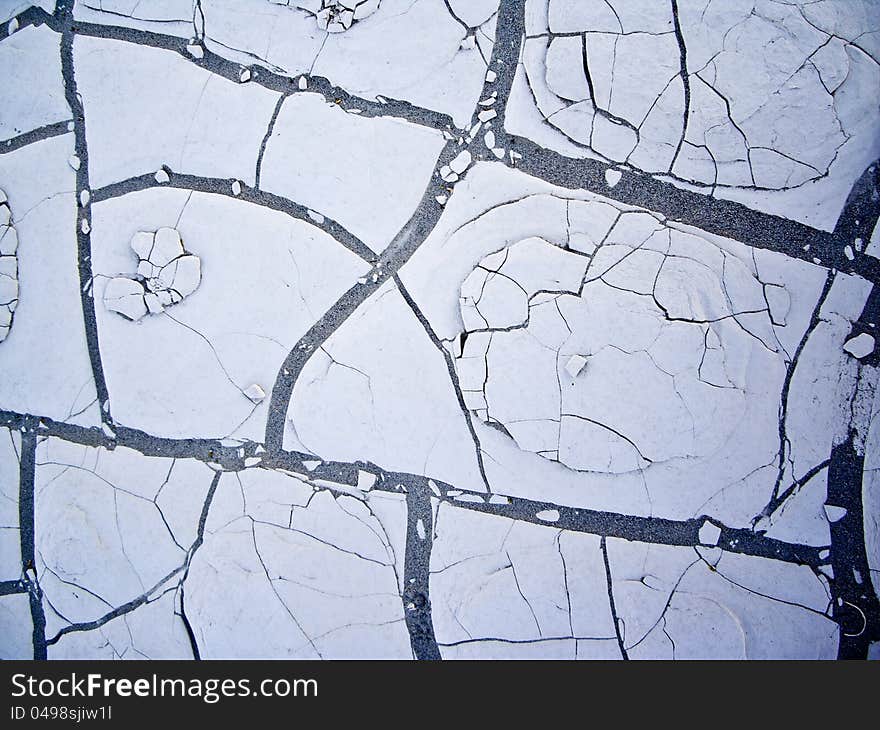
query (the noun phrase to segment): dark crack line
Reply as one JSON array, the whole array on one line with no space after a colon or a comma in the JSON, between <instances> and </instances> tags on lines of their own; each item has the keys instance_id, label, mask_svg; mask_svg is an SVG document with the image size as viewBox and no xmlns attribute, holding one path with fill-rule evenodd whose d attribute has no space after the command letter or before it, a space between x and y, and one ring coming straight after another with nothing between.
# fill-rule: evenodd
<instances>
[{"instance_id":1,"label":"dark crack line","mask_svg":"<svg viewBox=\"0 0 880 730\"><path fill-rule=\"evenodd\" d=\"M9 32L10 22L14 19L18 21L18 27L17 32L26 27L33 26L47 25L53 29L59 32L60 25L54 17L41 8L36 6L31 6L8 21L0 25L0 41L4 40L12 34Z\"/></svg>"},{"instance_id":2,"label":"dark crack line","mask_svg":"<svg viewBox=\"0 0 880 730\"><path fill-rule=\"evenodd\" d=\"M74 25L74 32L79 35L129 43L174 52L187 61L204 70L236 84L241 84L241 72L246 68L251 71L251 80L247 83L255 83L267 89L285 94L306 93L316 93L345 110L357 110L361 117L396 117L417 125L439 130L446 130L454 128L453 120L449 115L416 106L406 101L383 96L384 102L366 99L352 94L321 76L308 76L308 88L303 90L298 88L296 77L276 73L261 64L247 66L231 61L212 51L204 40L202 44L203 57L199 59L193 57L187 49L188 39L155 32L113 25L77 21ZM64 26L58 20L44 14L43 22L47 22L55 31Z\"/></svg>"},{"instance_id":3,"label":"dark crack line","mask_svg":"<svg viewBox=\"0 0 880 730\"><path fill-rule=\"evenodd\" d=\"M603 557L610 611L615 631L617 641L620 653L623 660L629 659L621 631L620 620L617 614L613 591L613 582L607 550L606 536L602 536L600 546Z\"/></svg>"},{"instance_id":4,"label":"dark crack line","mask_svg":"<svg viewBox=\"0 0 880 730\"><path fill-rule=\"evenodd\" d=\"M282 94L279 98L275 106L267 127L266 133L261 141L255 169L255 178L254 189L259 190L260 186L262 162L265 153L266 147L273 133L274 127L283 105L289 94Z\"/></svg>"},{"instance_id":5,"label":"dark crack line","mask_svg":"<svg viewBox=\"0 0 880 730\"><path fill-rule=\"evenodd\" d=\"M66 134L71 131L68 126L71 123L69 119L57 122L48 124L20 134L14 137L0 142L0 154L10 153L29 145L57 136Z\"/></svg>"},{"instance_id":6,"label":"dark crack line","mask_svg":"<svg viewBox=\"0 0 880 730\"><path fill-rule=\"evenodd\" d=\"M838 659L866 659L871 642L880 641L880 603L875 592L866 551L864 529L864 511L862 497L862 483L864 471L864 453L855 446L856 432L854 426L845 441L832 449L828 471L827 503L847 509L845 515L829 525L831 536L831 563L834 577L830 581L834 620L840 625Z\"/></svg>"},{"instance_id":7,"label":"dark crack line","mask_svg":"<svg viewBox=\"0 0 880 730\"><path fill-rule=\"evenodd\" d=\"M656 210L671 219L748 244L857 275L880 284L880 262L858 253L852 263L842 253L856 231L867 241L877 217L877 205L869 196L876 186L877 164L870 166L857 183L833 234L681 188L646 175L627 173L610 191L603 181L607 163L564 157L521 137L506 136L522 157L521 168L538 178L570 188L592 189L620 202ZM271 452L262 460L265 468L282 468L302 473L301 455L283 451L283 426L296 378L311 354L374 292L398 271L433 229L443 209L432 198L443 189L434 176L414 214L379 259L373 278L343 295L288 356L273 389L265 441ZM605 537L610 536L650 543L694 546L702 519L675 521L577 509L511 497L506 504L485 501L485 495L451 490L420 475L386 473L378 469L377 489L399 492L404 483L408 495L418 489L430 515L430 486L438 487L440 500L454 506L545 525L535 514L554 508L560 513L552 527L601 535L612 611L614 607ZM834 447L829 466L829 502L847 507L847 516L831 526L836 621L843 627L852 616L846 606L856 606L865 617L865 629L855 635L841 630L840 656L864 655L880 621L866 560L861 515L861 477L863 461L856 448L854 431L846 443ZM151 455L196 458L232 469L244 469L242 453L215 440L165 440L119 426L113 439L99 431L0 410L0 422L22 431L21 490L26 490L26 471L30 472L30 554L33 561L33 484L35 432L107 449L122 444ZM18 16L20 26L46 24L62 34L62 69L67 100L73 114L76 150L81 162L77 177L77 192L88 188L88 163L83 112L73 76L72 41L75 33L173 50L199 66L237 83L242 67L206 50L203 60L189 58L184 39L143 31L73 21L71 0L61 0L53 16L33 7ZM524 27L524 0L501 3L491 65L497 73L498 127L503 130L503 113L518 63ZM436 129L451 128L450 118L400 101L372 102L351 96L325 79L311 76L309 89L342 106L355 105L367 116L395 116ZM819 566L821 549L769 539L746 530L723 527L718 546L725 550L812 566ZM104 421L111 421L90 294L90 239L77 225L79 263L87 341ZM284 94L297 92L290 87L294 80L261 68L252 75L257 83ZM155 185L148 175L121 183L107 198ZM329 461L322 465L322 474L350 478L356 465ZM450 140L440 155L434 173L459 151ZM44 632L39 642L34 618L35 657L46 645L41 601L36 601ZM28 587L32 612L39 587L35 579ZM260 445L247 443L243 451L252 456ZM218 192L231 181L211 180ZM265 194L251 188L261 199L250 201L265 206ZM482 501L463 501L455 498L463 494ZM858 607L868 594L874 605ZM624 658L620 628L615 614L616 629ZM192 182L194 176L180 176L178 182ZM278 198L278 206L296 204ZM856 569L863 576L860 583L853 576ZM868 326L863 317L855 327ZM4 25L0 40L9 33ZM22 557L27 556L22 536Z\"/></svg>"},{"instance_id":8,"label":"dark crack line","mask_svg":"<svg viewBox=\"0 0 880 730\"><path fill-rule=\"evenodd\" d=\"M532 639L512 639L500 637L484 637L472 638L450 642L441 642L439 645L445 648L452 648L465 645L481 643L498 643L514 645L519 645L538 644L550 642L572 641L576 642L585 641L614 641L616 637L584 636L571 635L555 636Z\"/></svg>"},{"instance_id":9,"label":"dark crack line","mask_svg":"<svg viewBox=\"0 0 880 730\"><path fill-rule=\"evenodd\" d=\"M845 516L829 524L831 539L831 563L834 578L830 580L833 617L840 627L837 658L866 658L871 643L880 640L880 603L874 588L866 550L864 526L863 484L865 461L864 446L857 447L858 433L857 410L852 402L867 395L861 393L861 383L872 379L872 370L880 364L880 354L876 350L859 364L851 401L852 417L847 438L832 448L828 466L826 503L846 509ZM859 179L853 187L834 232L849 243L857 237L869 241L880 215L877 194L880 172L875 162ZM880 320L880 285L873 278L874 284L859 318L853 323L851 335L869 331L873 337ZM857 252L856 261L869 262L876 272L877 259ZM871 401L874 395L873 387L869 387Z\"/></svg>"},{"instance_id":10,"label":"dark crack line","mask_svg":"<svg viewBox=\"0 0 880 730\"><path fill-rule=\"evenodd\" d=\"M0 596L14 595L28 593L28 584L23 580L7 580L5 581L0 581Z\"/></svg>"},{"instance_id":11,"label":"dark crack line","mask_svg":"<svg viewBox=\"0 0 880 730\"><path fill-rule=\"evenodd\" d=\"M185 582L188 577L193 557L204 541L204 535L208 514L221 477L221 472L216 472L210 485L200 516L197 531L197 536L188 553L185 564L185 569L179 585L179 615L186 631L193 655L193 660L201 660L201 655L194 630L185 609Z\"/></svg>"},{"instance_id":12,"label":"dark crack line","mask_svg":"<svg viewBox=\"0 0 880 730\"><path fill-rule=\"evenodd\" d=\"M279 371L271 393L265 439L267 449L272 453L283 450L284 425L296 382L312 353L319 349L329 338L357 309L367 299L405 264L434 229L444 209L437 199L448 191L439 177L439 170L451 161L461 150L454 138L447 141L440 153L420 202L410 218L384 250L372 275L346 292L332 305L291 350ZM485 83L484 90L494 86L501 100L506 100L515 72L524 24L524 0L511 0L500 5L497 25L499 29L489 66L498 69L495 84ZM503 110L496 118L498 128L503 130ZM478 103L474 111L473 118L483 109Z\"/></svg>"},{"instance_id":13,"label":"dark crack line","mask_svg":"<svg viewBox=\"0 0 880 730\"><path fill-rule=\"evenodd\" d=\"M302 464L312 456L286 451L261 453L262 445L248 441L239 446L225 446L216 439L171 439L153 436L139 430L117 425L113 439L100 429L61 423L50 419L0 410L0 426L57 438L90 447L112 449L122 446L151 457L194 459L228 471L244 471L246 460L259 455L261 468L288 472L316 487L340 494L352 494L356 484L358 471L363 470L376 476L375 490L400 494L402 485L408 488L434 487L437 499L451 506L552 528L618 538L643 543L693 547L700 544L698 533L705 520L705 516L682 521L663 518L638 516L573 507L515 497L507 497L457 489L451 485L416 474L388 471L366 462L339 462L327 461L310 471ZM766 537L747 529L727 527L714 520L721 530L717 546L725 551L815 567L828 562L819 557L824 548L791 543ZM551 523L536 516L548 510L557 510L559 518ZM339 490L315 483L316 479L339 484Z\"/></svg>"},{"instance_id":14,"label":"dark crack line","mask_svg":"<svg viewBox=\"0 0 880 730\"><path fill-rule=\"evenodd\" d=\"M451 353L446 348L437 336L427 319L404 286L398 275L394 274L394 280L401 295L420 323L437 350L443 355L448 374L461 410L465 420L475 448L475 454L479 471L487 492L492 491L485 469L481 444L473 423L472 414L466 405Z\"/></svg>"},{"instance_id":15,"label":"dark crack line","mask_svg":"<svg viewBox=\"0 0 880 730\"><path fill-rule=\"evenodd\" d=\"M680 75L683 83L684 103L682 133L669 167L670 173L674 167L682 146L687 136L689 118L690 114L691 98L690 81L687 63L687 49L681 26L677 0L671 0L672 14L676 38L680 52Z\"/></svg>"},{"instance_id":16,"label":"dark crack line","mask_svg":"<svg viewBox=\"0 0 880 730\"><path fill-rule=\"evenodd\" d=\"M496 83L485 85L484 91L497 91L495 127L499 146L505 144L522 156L517 166L535 177L567 188L592 190L622 203L640 206L662 213L671 219L737 240L755 247L781 251L791 257L811 261L817 257L822 265L850 273L858 273L873 283L880 283L880 262L870 257L858 257L852 263L843 256L840 232L830 233L787 219L757 211L741 204L682 189L672 184L638 172L625 172L619 183L609 190L603 177L610 163L588 159L568 158L522 137L504 134L504 112L518 63L525 22L523 0L509 0L500 5L491 69L497 73ZM238 84L242 67L206 49L203 60L194 59L186 51L186 39L116 26L76 22L74 33L128 42L177 52L191 62ZM330 102L359 109L362 116L394 116L435 129L453 129L452 121L448 116L382 96L385 103L358 99L321 77L310 77L308 91L322 94ZM301 93L293 84L294 78L276 74L261 67L253 78L258 83L281 94ZM37 7L18 15L21 25L46 23L56 31L63 31L62 14L51 16Z\"/></svg>"},{"instance_id":17,"label":"dark crack line","mask_svg":"<svg viewBox=\"0 0 880 730\"><path fill-rule=\"evenodd\" d=\"M810 321L788 365L783 383L780 400L778 423L779 447L777 456L778 464L777 475L770 500L760 515L753 520L753 525L757 523L761 516L770 516L784 503L786 497L781 497L780 492L781 485L785 474L790 443L787 434L788 400L793 379L801 356L811 336L821 321L821 310L831 290L835 277L835 271L829 270L822 290L812 313Z\"/></svg>"},{"instance_id":18,"label":"dark crack line","mask_svg":"<svg viewBox=\"0 0 880 730\"><path fill-rule=\"evenodd\" d=\"M205 525L212 501L222 473L217 471L214 476L201 511L197 537L188 552L185 562L160 579L156 584L142 594L96 619L92 621L74 623L63 627L50 639L46 643L53 646L68 633L92 631L121 616L125 616L145 604L150 603L157 592L176 576L183 572L187 572L192 559L203 541ZM168 591L163 591L159 596L163 595Z\"/></svg>"},{"instance_id":19,"label":"dark crack line","mask_svg":"<svg viewBox=\"0 0 880 730\"><path fill-rule=\"evenodd\" d=\"M265 438L266 448L271 452L281 451L283 447L284 426L295 383L313 353L321 348L327 341L359 307L403 266L433 230L443 210L436 198L444 189L436 172L458 154L455 141L448 141L441 152L427 187L417 208L408 221L380 256L375 268L361 283L356 283L337 300L293 347L280 368L271 393Z\"/></svg>"},{"instance_id":20,"label":"dark crack line","mask_svg":"<svg viewBox=\"0 0 880 730\"><path fill-rule=\"evenodd\" d=\"M84 112L81 98L77 91L74 70L73 48L74 34L72 29L74 0L58 0L55 16L61 28L61 66L65 97L73 118L75 146L75 153L79 160L79 169L75 171L77 201L82 190L89 190L89 165ZM109 396L102 364L92 288L93 281L91 265L91 244L90 235L80 222L80 210L78 206L75 222L78 252L78 268L80 284L80 295L86 340L97 397L101 405L100 411L102 422L112 424ZM90 208L86 207L82 212L85 221L90 215Z\"/></svg>"},{"instance_id":21,"label":"dark crack line","mask_svg":"<svg viewBox=\"0 0 880 730\"><path fill-rule=\"evenodd\" d=\"M22 566L22 583L28 595L32 622L32 634L33 656L34 660L45 660L47 656L47 644L45 634L46 620L42 601L43 597L35 562L35 502L34 495L36 460L36 436L32 430L22 430L19 463L19 519L20 547Z\"/></svg>"},{"instance_id":22,"label":"dark crack line","mask_svg":"<svg viewBox=\"0 0 880 730\"><path fill-rule=\"evenodd\" d=\"M570 158L551 150L543 148L526 138L509 135L515 150L523 156L517 166L530 175L565 188L590 190L621 203L654 211L673 221L742 242L750 247L780 252L790 257L825 267L860 275L873 283L880 283L880 262L868 256L858 256L851 262L844 254L844 246L848 243L839 232L830 233L792 220L754 210L742 204L682 189L649 176L631 171L623 172L621 179L612 189L605 183L605 172L612 167L600 161L584 158ZM875 162L867 169L873 174Z\"/></svg>"},{"instance_id":23,"label":"dark crack line","mask_svg":"<svg viewBox=\"0 0 880 730\"><path fill-rule=\"evenodd\" d=\"M184 566L180 566L165 576L145 593L133 599L92 621L73 623L63 627L50 639L46 643L50 645L54 645L69 633L80 632L86 632L98 629L114 619L128 614L145 604L151 602L152 597L159 589L182 571Z\"/></svg>"},{"instance_id":24,"label":"dark crack line","mask_svg":"<svg viewBox=\"0 0 880 730\"><path fill-rule=\"evenodd\" d=\"M431 494L427 484L421 484L408 490L406 495L407 521L402 600L413 655L419 660L438 660L442 658L436 640L433 626L429 593L429 577L433 532Z\"/></svg>"}]
</instances>

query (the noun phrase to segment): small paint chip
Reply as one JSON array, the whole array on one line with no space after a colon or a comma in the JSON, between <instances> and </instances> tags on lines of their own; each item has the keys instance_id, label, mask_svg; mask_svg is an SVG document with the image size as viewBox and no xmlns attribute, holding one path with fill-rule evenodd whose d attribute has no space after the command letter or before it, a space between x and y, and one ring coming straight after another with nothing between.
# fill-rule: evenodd
<instances>
[{"instance_id":1,"label":"small paint chip","mask_svg":"<svg viewBox=\"0 0 880 730\"><path fill-rule=\"evenodd\" d=\"M587 363L587 359L583 356L575 353L566 363L565 368L570 377L575 378L582 372Z\"/></svg>"},{"instance_id":2,"label":"small paint chip","mask_svg":"<svg viewBox=\"0 0 880 730\"><path fill-rule=\"evenodd\" d=\"M721 528L707 520L706 520L698 531L698 538L701 545L713 546L717 545L719 539L721 534Z\"/></svg>"},{"instance_id":3,"label":"small paint chip","mask_svg":"<svg viewBox=\"0 0 880 730\"><path fill-rule=\"evenodd\" d=\"M469 167L472 161L472 157L470 152L466 150L463 150L450 162L449 167L451 171L460 175Z\"/></svg>"},{"instance_id":4,"label":"small paint chip","mask_svg":"<svg viewBox=\"0 0 880 730\"><path fill-rule=\"evenodd\" d=\"M358 474L357 488L361 491L368 491L372 489L377 480L376 475L359 469Z\"/></svg>"}]
</instances>

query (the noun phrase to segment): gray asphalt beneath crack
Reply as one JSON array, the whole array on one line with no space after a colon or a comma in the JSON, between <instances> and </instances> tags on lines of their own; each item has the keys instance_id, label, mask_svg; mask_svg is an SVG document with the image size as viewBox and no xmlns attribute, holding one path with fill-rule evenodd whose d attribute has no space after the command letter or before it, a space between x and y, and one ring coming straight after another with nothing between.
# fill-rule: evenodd
<instances>
[{"instance_id":1,"label":"gray asphalt beneath crack","mask_svg":"<svg viewBox=\"0 0 880 730\"><path fill-rule=\"evenodd\" d=\"M207 513L221 474L244 471L247 460L261 453L261 466L340 485L319 487L338 495L357 485L359 471L376 476L375 490L405 494L407 513L402 600L413 656L422 660L442 657L431 620L430 577L433 500L458 510L467 510L533 524L546 524L536 514L553 508L560 514L553 528L600 536L613 614L614 596L605 540L612 537L658 545L697 547L703 516L688 520L618 514L514 497L495 504L472 492L422 474L394 472L368 461L346 462L325 461L310 470L304 464L312 455L284 449L285 423L294 389L311 356L388 280L395 284L436 346L443 350L428 321L397 275L436 227L445 208L436 199L448 189L437 173L461 151L452 117L391 98L379 101L360 98L320 76L310 76L307 92L297 89L296 80L256 63L250 66L253 82L281 95L260 148L255 187L243 186L239 199L314 224L372 267L364 282L355 284L324 312L287 354L271 390L264 442L229 446L216 439L167 439L115 422L103 369L93 296L90 235L77 226L78 268L86 339L104 430L64 423L39 415L0 410L0 425L21 434L19 504L22 578L0 582L0 596L27 593L31 607L34 658L46 658L47 648L67 633L91 630L144 604L147 592L95 621L69 624L60 634L47 638L43 596L35 566L34 501L35 450L39 439L49 436L94 448L128 448L147 456L197 460L218 470L202 510L198 536L188 555L188 562L202 542ZM430 181L412 215L381 254L375 254L359 238L329 216L318 224L303 204L260 189L259 166L283 101L299 93L316 93L343 109L358 109L362 117L392 117L451 134L436 161ZM498 159L477 143L468 146L475 160L507 166L566 189L595 191L618 202L658 212L673 221L812 263L817 259L829 272L828 287L840 274L857 274L874 285L866 307L853 326L853 334L872 331L880 319L880 269L876 260L858 250L850 261L843 248L857 236L869 241L879 215L880 166L873 164L856 182L833 232L827 232L730 201L687 190L651 176L627 169L613 189L604 181L609 165L598 160L569 158L504 130L504 110L519 62L525 26L525 0L504 0L500 5L490 67L498 70L497 80L486 84L480 97L498 91L497 144L522 156L516 163ZM833 619L840 627L839 658L864 658L872 642L880 641L880 611L866 554L861 496L864 455L855 447L855 431L829 454L828 498L848 510L844 519L831 524L832 603ZM74 20L72 0L60 0L53 15L34 7L18 14L19 26L44 25L61 34L61 66L70 116L0 143L0 155L69 132L69 119L80 166L76 173L76 193L89 189L88 111L77 92L73 48L76 35L120 41L170 51L210 73L237 82L243 67L208 49L200 60L191 57L182 38L148 31ZM722 530L718 545L725 551L816 568L828 562L821 555L823 548L773 539L753 530L726 526L712 520ZM154 170L132 171L132 177L91 191L93 204L152 188L168 187L230 197L231 180L205 177L167 168L169 183L157 183ZM480 444L464 405L452 360L443 361L457 390L480 459ZM200 651L193 630L181 609L195 658ZM862 361L861 368L880 366L877 352ZM860 618L850 607L857 605L864 619L865 629L858 632ZM619 632L617 638L624 659L627 653Z\"/></svg>"}]
</instances>

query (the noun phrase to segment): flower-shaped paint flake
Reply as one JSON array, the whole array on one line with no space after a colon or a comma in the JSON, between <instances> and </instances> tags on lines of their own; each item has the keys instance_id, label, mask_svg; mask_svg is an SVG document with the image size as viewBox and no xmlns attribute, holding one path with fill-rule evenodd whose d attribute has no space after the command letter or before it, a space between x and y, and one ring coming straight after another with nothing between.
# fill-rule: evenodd
<instances>
[{"instance_id":1,"label":"flower-shaped paint flake","mask_svg":"<svg viewBox=\"0 0 880 730\"><path fill-rule=\"evenodd\" d=\"M134 276L120 275L110 280L105 289L103 298L106 308L136 322L148 314L159 314L166 308L177 304L196 290L201 280L201 265L199 257L185 250L179 233L176 229L165 227L154 232L137 232L131 241L131 247L138 258L137 272Z\"/></svg>"}]
</instances>

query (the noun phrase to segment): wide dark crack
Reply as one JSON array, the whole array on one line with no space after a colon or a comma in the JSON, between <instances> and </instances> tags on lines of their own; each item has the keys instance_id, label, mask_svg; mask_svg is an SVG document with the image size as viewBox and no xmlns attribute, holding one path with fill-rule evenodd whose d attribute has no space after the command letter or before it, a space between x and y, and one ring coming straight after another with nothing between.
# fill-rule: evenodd
<instances>
[{"instance_id":1,"label":"wide dark crack","mask_svg":"<svg viewBox=\"0 0 880 730\"><path fill-rule=\"evenodd\" d=\"M308 75L307 84L260 63L244 66L224 58L221 47L210 40L210 9L193 3L192 40L118 25L83 22L74 19L74 0L59 0L53 15L32 7L15 16L18 29L42 24L59 34L64 95L71 116L0 142L0 155L72 133L75 158L75 193L80 203L75 221L78 275L85 338L103 428L80 426L39 415L0 409L0 425L20 434L18 505L22 576L0 581L0 596L28 594L34 659L46 659L47 649L72 632L94 631L171 592L194 659L204 655L197 619L185 601L192 560L205 541L209 513L224 474L271 471L290 475L320 493L351 497L366 505L364 474L370 477L367 492L402 498L406 509L403 568L399 583L403 617L414 658L441 659L441 649L478 642L523 643L566 641L611 641L611 637L577 637L572 621L571 571L560 546L570 635L546 635L514 559L507 555L515 587L536 625L539 639L474 638L438 643L430 595L437 505L560 531L598 536L616 644L623 659L640 639L626 636L613 553L609 558L608 537L648 545L705 548L706 525L719 532L715 544L721 552L807 567L818 575L830 566L831 616L839 627L839 658L865 658L872 642L880 641L880 611L865 545L862 487L865 458L857 401L873 398L872 375L880 357L877 351L860 361L847 439L834 445L827 459L798 476L791 473L787 422L793 377L836 277L854 274L875 285L863 312L852 326L852 334L874 333L880 317L880 263L853 242L870 240L878 217L878 163L872 164L858 180L832 233L683 187L628 167L610 188L606 176L618 161L569 157L505 130L509 99L523 58L526 0L506 0L498 5L496 34L485 81L467 129L457 129L449 115L388 97L365 99L320 76ZM654 211L669 220L827 269L827 277L804 334L788 362L780 402L776 475L764 516L772 515L811 480L827 468L827 503L846 512L830 525L831 545L816 546L772 538L749 527L727 526L708 514L681 520L597 510L517 496L492 487L473 414L448 347L398 274L436 229L456 186L467 180L474 163L505 165L562 188L593 191L615 202ZM287 352L272 385L263 442L210 438L164 438L114 421L104 371L94 302L90 218L93 205L159 186L228 197L285 214L321 229L372 268L363 279L346 290ZM203 462L215 472L196 523L196 536L179 564L139 595L90 621L69 623L47 639L45 605L55 610L41 589L35 531L35 483L37 443L47 437L97 450L131 449L142 456ZM285 429L294 388L310 359L387 281L392 280L445 367L469 434L485 492L467 489L421 474L388 470L369 461L335 461L284 448ZM195 175L166 168L144 172L91 191L85 109L76 84L73 47L77 36L122 42L176 53L201 69L235 83L255 83L280 95L260 145L253 187L236 180ZM345 111L369 118L394 118L444 133L445 141L417 207L379 255L339 223L295 201L260 189L261 168L267 144L284 101L298 93L314 93ZM676 78L682 83L683 113L667 173L675 178L675 162L691 147L701 147L687 138L697 85L704 84L725 104L730 122L747 141L723 92L706 81L707 68L691 69L687 30L678 1L670 0L670 28L665 32L678 50ZM257 540L256 521L251 517L252 545L270 588L318 655L316 637L309 636L281 595ZM579 60L591 100L598 95L587 35L575 33L582 43ZM629 120L595 104L595 115L642 138L642 120ZM653 298L668 320L708 325L710 320L675 318L664 308L656 294L616 286L629 294ZM293 527L293 507L289 530L368 562L378 562ZM467 24L446 1L447 13L468 37L482 31ZM810 179L823 179L829 172L777 152L795 164L810 167ZM755 179L751 154L762 147L749 144L750 189L762 189ZM473 331L505 332L529 326L530 306L525 323ZM583 293L581 289L555 291L557 312L565 320L557 297ZM719 167L713 156L715 179L694 181L716 190ZM621 37L628 35L612 2L605 3L617 20ZM508 426L487 414L486 421L509 435ZM663 613L657 622L676 652ZM731 319L751 314L770 311L732 311ZM595 277L609 287L609 269ZM0 43L11 33L7 23L0 30ZM559 419L587 417L560 411ZM566 36L547 32L530 40ZM867 55L855 39L845 44ZM326 18L328 25L338 21L335 9Z\"/></svg>"}]
</instances>

